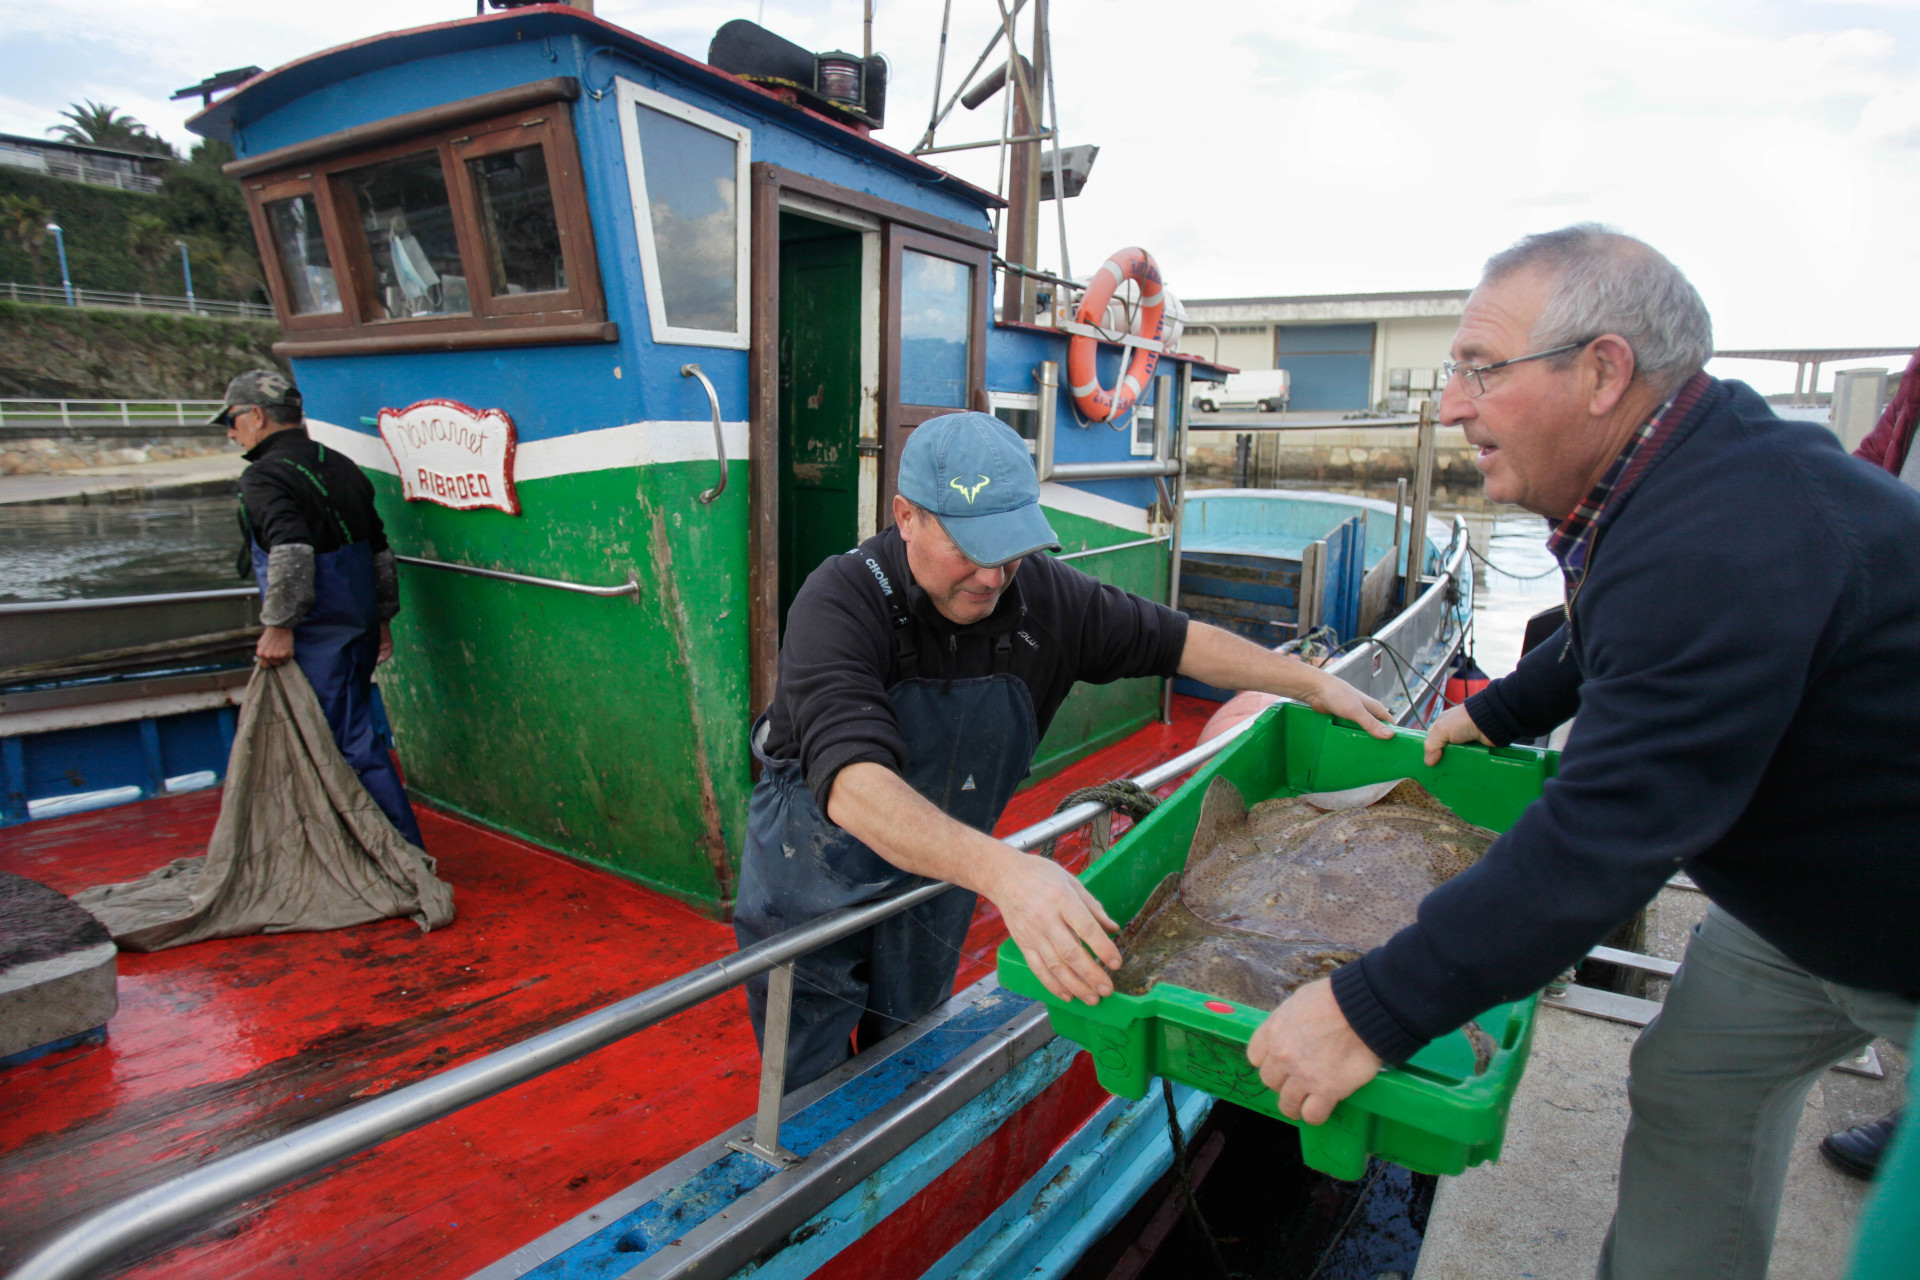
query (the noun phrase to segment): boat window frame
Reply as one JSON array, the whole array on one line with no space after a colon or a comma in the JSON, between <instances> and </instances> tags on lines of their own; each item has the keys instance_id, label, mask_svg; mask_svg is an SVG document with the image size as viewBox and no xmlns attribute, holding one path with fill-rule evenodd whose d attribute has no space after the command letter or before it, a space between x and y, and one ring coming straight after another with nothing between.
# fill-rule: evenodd
<instances>
[{"instance_id":1,"label":"boat window frame","mask_svg":"<svg viewBox=\"0 0 1920 1280\"><path fill-rule=\"evenodd\" d=\"M357 324L351 309L349 272L341 254L341 238L331 202L318 175L311 171L243 183L269 293L284 333L338 330ZM297 313L292 310L293 291L266 206L303 195L310 197L315 207L341 307L336 310Z\"/></svg>"},{"instance_id":2,"label":"boat window frame","mask_svg":"<svg viewBox=\"0 0 1920 1280\"><path fill-rule=\"evenodd\" d=\"M891 221L884 227L882 293L884 325L882 383L885 395L881 423L885 463L881 494L883 521L896 488L900 453L913 429L933 417L964 411L990 411L986 388L986 336L992 313L992 267L990 250L953 238ZM904 252L909 249L972 267L972 301L969 323L967 386L961 406L928 406L906 401L901 397L902 363L901 309Z\"/></svg>"},{"instance_id":3,"label":"boat window frame","mask_svg":"<svg viewBox=\"0 0 1920 1280\"><path fill-rule=\"evenodd\" d=\"M622 76L614 76L613 85L651 335L655 344L746 350L752 346L752 129ZM735 146L735 277L736 317L733 331L675 326L668 321L635 108L644 106L730 140Z\"/></svg>"},{"instance_id":4,"label":"boat window frame","mask_svg":"<svg viewBox=\"0 0 1920 1280\"><path fill-rule=\"evenodd\" d=\"M302 163L240 175L276 313L286 337L274 350L295 357L616 340L617 328L608 321L570 101L560 92L504 112L481 97L474 106L494 109L478 118L443 115L425 129L366 137L359 147L350 140ZM373 259L347 183L347 173L424 151L434 153L440 163L471 306L464 314L413 317L372 317ZM542 146L568 288L527 294L494 294L482 210L465 162L497 152L532 145ZM264 207L268 202L308 193L317 208L341 303L340 312L295 314L291 309L292 295Z\"/></svg>"}]
</instances>

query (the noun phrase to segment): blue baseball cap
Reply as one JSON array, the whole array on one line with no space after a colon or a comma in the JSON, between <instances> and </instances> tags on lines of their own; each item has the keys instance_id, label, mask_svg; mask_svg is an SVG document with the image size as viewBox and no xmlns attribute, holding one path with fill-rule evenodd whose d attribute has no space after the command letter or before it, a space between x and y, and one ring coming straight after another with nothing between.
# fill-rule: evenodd
<instances>
[{"instance_id":1,"label":"blue baseball cap","mask_svg":"<svg viewBox=\"0 0 1920 1280\"><path fill-rule=\"evenodd\" d=\"M995 567L1045 549L1059 550L1061 545L1039 506L1040 490L1034 464L1021 437L999 419L981 412L960 412L928 419L913 430L901 454L897 491L932 514L966 558L985 567Z\"/></svg>"}]
</instances>

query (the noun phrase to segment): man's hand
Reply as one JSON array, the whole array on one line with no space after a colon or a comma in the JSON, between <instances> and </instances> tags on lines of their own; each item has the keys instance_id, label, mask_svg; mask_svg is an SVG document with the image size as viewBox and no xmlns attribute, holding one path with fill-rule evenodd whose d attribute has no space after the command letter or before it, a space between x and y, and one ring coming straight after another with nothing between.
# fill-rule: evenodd
<instances>
[{"instance_id":1,"label":"man's hand","mask_svg":"<svg viewBox=\"0 0 1920 1280\"><path fill-rule=\"evenodd\" d=\"M1429 728L1425 742L1424 761L1428 767L1438 766L1446 746L1455 743L1478 743L1489 746L1495 745L1480 731L1463 704L1448 710Z\"/></svg>"},{"instance_id":2,"label":"man's hand","mask_svg":"<svg viewBox=\"0 0 1920 1280\"><path fill-rule=\"evenodd\" d=\"M1247 1055L1265 1083L1279 1094L1280 1109L1286 1116L1314 1126L1325 1122L1337 1104L1374 1078L1383 1064L1354 1032L1340 1009L1329 980L1321 979L1300 988L1266 1019L1250 1039Z\"/></svg>"},{"instance_id":3,"label":"man's hand","mask_svg":"<svg viewBox=\"0 0 1920 1280\"><path fill-rule=\"evenodd\" d=\"M1318 711L1354 721L1377 738L1386 739L1394 732L1385 706L1341 680L1290 655L1276 653L1237 635L1200 622L1190 622L1178 670L1181 675L1226 689L1257 690L1305 702Z\"/></svg>"},{"instance_id":4,"label":"man's hand","mask_svg":"<svg viewBox=\"0 0 1920 1280\"><path fill-rule=\"evenodd\" d=\"M1321 673L1322 677L1318 687L1305 700L1314 710L1355 722L1376 738L1384 740L1393 738L1393 723L1387 708L1376 699L1363 693L1338 677Z\"/></svg>"},{"instance_id":5,"label":"man's hand","mask_svg":"<svg viewBox=\"0 0 1920 1280\"><path fill-rule=\"evenodd\" d=\"M383 620L379 626L379 642L376 660L376 666L384 664L392 658L393 648L393 643L389 621Z\"/></svg>"},{"instance_id":6,"label":"man's hand","mask_svg":"<svg viewBox=\"0 0 1920 1280\"><path fill-rule=\"evenodd\" d=\"M999 908L1012 938L1018 944L1037 977L1057 998L1094 1004L1113 993L1113 984L1105 969L1119 969L1123 959L1109 935L1120 928L1076 878L1051 860L1033 855L1012 852L981 891Z\"/></svg>"},{"instance_id":7,"label":"man's hand","mask_svg":"<svg viewBox=\"0 0 1920 1280\"><path fill-rule=\"evenodd\" d=\"M260 666L270 668L279 666L294 656L294 636L291 628L266 626L256 646L256 659Z\"/></svg>"}]
</instances>

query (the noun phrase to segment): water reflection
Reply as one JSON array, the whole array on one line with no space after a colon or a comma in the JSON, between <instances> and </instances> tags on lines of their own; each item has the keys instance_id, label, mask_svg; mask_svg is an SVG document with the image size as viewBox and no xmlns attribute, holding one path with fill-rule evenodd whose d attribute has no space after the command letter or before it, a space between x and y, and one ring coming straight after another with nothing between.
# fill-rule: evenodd
<instances>
[{"instance_id":1,"label":"water reflection","mask_svg":"<svg viewBox=\"0 0 1920 1280\"><path fill-rule=\"evenodd\" d=\"M244 583L235 576L235 556L240 540L234 498L223 497L126 504L0 505L0 602L38 601L233 587Z\"/></svg>"}]
</instances>

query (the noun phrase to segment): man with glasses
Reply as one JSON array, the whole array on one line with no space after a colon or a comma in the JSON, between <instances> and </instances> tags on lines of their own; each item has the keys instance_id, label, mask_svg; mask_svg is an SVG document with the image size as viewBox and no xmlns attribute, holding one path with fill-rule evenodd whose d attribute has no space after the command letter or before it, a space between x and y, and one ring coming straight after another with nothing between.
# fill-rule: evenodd
<instances>
[{"instance_id":1,"label":"man with glasses","mask_svg":"<svg viewBox=\"0 0 1920 1280\"><path fill-rule=\"evenodd\" d=\"M240 521L245 539L238 567L242 578L251 573L260 588L262 635L256 647L257 662L269 668L293 659L311 685L343 756L398 831L416 847L423 847L419 826L397 771L376 726L372 674L392 653L390 620L399 610L397 572L369 482L356 464L312 441L305 427L301 393L286 376L271 370L248 370L231 380L221 410L210 419L244 448L249 465L240 478Z\"/></svg>"},{"instance_id":2,"label":"man with glasses","mask_svg":"<svg viewBox=\"0 0 1920 1280\"><path fill-rule=\"evenodd\" d=\"M1479 863L1427 897L1414 926L1282 1005L1253 1037L1248 1054L1289 1114L1316 1124L1385 1062L1398 1062L1483 1009L1537 991L1684 870L1713 900L1660 1012L1634 1048L1617 1212L1598 1266L1602 1278L1764 1277L1792 1140L1806 1094L1823 1071L1880 1035L1908 1044L1920 989L1920 841L1920 494L1847 458L1830 431L1779 419L1748 386L1709 377L1710 317L1692 285L1650 246L1590 224L1526 238L1490 261L1462 316L1439 415L1476 445L1488 497L1548 516L1568 595L1568 622L1507 675L1444 716L1428 734L1426 763L1436 766L1449 743L1501 744L1545 733L1579 712L1555 779Z\"/></svg>"}]
</instances>

